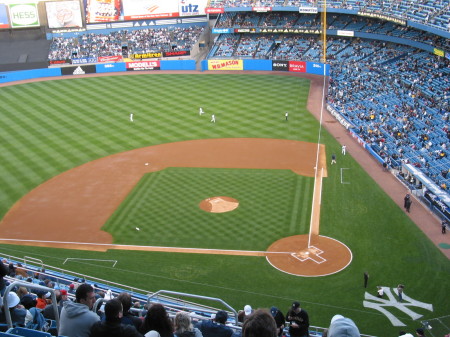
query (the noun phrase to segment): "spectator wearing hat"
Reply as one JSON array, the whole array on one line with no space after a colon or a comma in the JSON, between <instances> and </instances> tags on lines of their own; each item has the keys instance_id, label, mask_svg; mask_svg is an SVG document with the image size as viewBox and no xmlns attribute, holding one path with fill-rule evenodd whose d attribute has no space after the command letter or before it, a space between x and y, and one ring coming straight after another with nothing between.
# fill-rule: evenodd
<instances>
[{"instance_id":1,"label":"spectator wearing hat","mask_svg":"<svg viewBox=\"0 0 450 337\"><path fill-rule=\"evenodd\" d=\"M36 299L30 294L25 294L27 295L23 295L20 299L20 302L24 307L27 311L25 319L25 325L29 324L27 323L33 320L33 316L30 311L30 309L34 307L35 308L37 303Z\"/></svg>"},{"instance_id":2,"label":"spectator wearing hat","mask_svg":"<svg viewBox=\"0 0 450 337\"><path fill-rule=\"evenodd\" d=\"M142 335L138 332L134 326L121 324L121 320L123 312L122 303L117 299L110 299L105 305L105 320L97 322L91 327L89 337L142 337Z\"/></svg>"},{"instance_id":3,"label":"spectator wearing hat","mask_svg":"<svg viewBox=\"0 0 450 337\"><path fill-rule=\"evenodd\" d=\"M25 319L27 314L27 310L20 304L20 300L17 294L13 292L9 292L3 304L0 315L0 322L6 323L5 309L7 310L5 307L6 303L10 312L12 322L14 326L23 327L25 326Z\"/></svg>"},{"instance_id":4,"label":"spectator wearing hat","mask_svg":"<svg viewBox=\"0 0 450 337\"><path fill-rule=\"evenodd\" d=\"M298 301L294 301L286 316L286 319L289 323L289 330L290 336L295 337L308 337L309 333L308 331L309 325L309 317L307 312L300 307L300 303Z\"/></svg>"},{"instance_id":5,"label":"spectator wearing hat","mask_svg":"<svg viewBox=\"0 0 450 337\"><path fill-rule=\"evenodd\" d=\"M37 302L36 307L42 310L46 307L48 303L47 299L51 296L50 292L43 291L39 291L37 294Z\"/></svg>"},{"instance_id":6,"label":"spectator wearing hat","mask_svg":"<svg viewBox=\"0 0 450 337\"><path fill-rule=\"evenodd\" d=\"M272 315L265 310L261 309L258 309L248 316L245 321L242 330L242 337L277 337L277 330L276 323Z\"/></svg>"},{"instance_id":7,"label":"spectator wearing hat","mask_svg":"<svg viewBox=\"0 0 450 337\"><path fill-rule=\"evenodd\" d=\"M285 318L283 314L277 307L273 306L272 306L270 310L270 312L276 323L277 329L277 336L281 337L283 335L283 331L285 324Z\"/></svg>"},{"instance_id":8,"label":"spectator wearing hat","mask_svg":"<svg viewBox=\"0 0 450 337\"><path fill-rule=\"evenodd\" d=\"M416 333L417 337L425 337L425 334L424 329L420 328L418 328L417 330L416 328Z\"/></svg>"},{"instance_id":9,"label":"spectator wearing hat","mask_svg":"<svg viewBox=\"0 0 450 337\"><path fill-rule=\"evenodd\" d=\"M253 311L252 307L249 305L245 305L244 308L244 310L240 310L238 314L238 321L239 323L243 323L245 321L246 317L248 317Z\"/></svg>"},{"instance_id":10,"label":"spectator wearing hat","mask_svg":"<svg viewBox=\"0 0 450 337\"><path fill-rule=\"evenodd\" d=\"M81 284L76 291L76 302L69 301L65 301L60 318L60 329L59 334L69 337L88 337L91 328L94 323L100 320L99 316L91 310L95 302L95 295L93 287L87 284Z\"/></svg>"},{"instance_id":11,"label":"spectator wearing hat","mask_svg":"<svg viewBox=\"0 0 450 337\"><path fill-rule=\"evenodd\" d=\"M21 303L27 311L27 314L25 320L25 327L36 330L44 330L48 329L48 324L45 319L40 309L36 308L37 300L30 294L25 294L21 299Z\"/></svg>"},{"instance_id":12,"label":"spectator wearing hat","mask_svg":"<svg viewBox=\"0 0 450 337\"><path fill-rule=\"evenodd\" d=\"M360 337L360 333L356 325L352 320L341 315L335 315L331 320L330 326L327 333L327 337L339 337L343 336L350 337Z\"/></svg>"},{"instance_id":13,"label":"spectator wearing hat","mask_svg":"<svg viewBox=\"0 0 450 337\"><path fill-rule=\"evenodd\" d=\"M228 318L227 312L223 310L219 310L215 315L214 320L204 320L197 325L197 327L201 332L204 337L231 337L233 334L233 330L225 325Z\"/></svg>"},{"instance_id":14,"label":"spectator wearing hat","mask_svg":"<svg viewBox=\"0 0 450 337\"><path fill-rule=\"evenodd\" d=\"M57 303L58 314L60 315L63 307L63 292L65 295L67 301L67 291L65 290L55 290L55 295ZM47 319L56 320L54 306L50 303L44 308L42 312L43 316Z\"/></svg>"}]
</instances>

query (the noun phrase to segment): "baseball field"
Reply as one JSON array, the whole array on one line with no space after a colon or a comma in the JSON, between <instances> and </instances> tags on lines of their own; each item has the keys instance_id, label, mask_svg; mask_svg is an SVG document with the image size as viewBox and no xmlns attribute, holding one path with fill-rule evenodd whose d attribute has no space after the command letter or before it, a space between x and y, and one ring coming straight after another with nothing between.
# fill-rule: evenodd
<instances>
[{"instance_id":1,"label":"baseball field","mask_svg":"<svg viewBox=\"0 0 450 337\"><path fill-rule=\"evenodd\" d=\"M312 325L326 327L334 313L353 318L362 333L378 336L397 335L399 330L412 331L422 326L421 321L439 317L449 327L450 262L349 155L340 155L340 144L323 129L320 141L325 158L337 153L337 164L331 166L329 160L323 161L327 173L323 180L320 210L320 235L340 241L352 252L352 261L346 268L332 275L317 277L299 277L273 268L264 255L176 253L171 250L155 252L129 249L87 250L50 248L42 241L100 243L140 246L180 247L255 252L264 252L275 242L284 238L308 233L314 192L314 163L320 123L306 110L311 81L302 77L261 74L143 74L139 75L78 78L28 83L0 88L0 162L0 238L17 240L12 244L1 244L0 253L18 256L34 256L51 265L152 291L164 289L221 298L238 310L248 303L255 308L275 305L285 312L293 300L299 300L309 313ZM402 307L388 302L384 308L407 326L394 326L384 313L364 306L365 292L375 295L378 286L394 288L400 283L405 284L405 295L416 301L432 304L433 311L412 305L408 308L423 317L414 320ZM213 197L232 198L236 209L214 212ZM114 268L100 261L62 263L69 257L119 261ZM363 288L363 274L366 270L370 275L368 289ZM249 146L255 140L274 140L255 147ZM449 332L436 326L434 332L437 337ZM86 184L80 177L90 178ZM213 113L217 122L210 122Z\"/></svg>"}]
</instances>

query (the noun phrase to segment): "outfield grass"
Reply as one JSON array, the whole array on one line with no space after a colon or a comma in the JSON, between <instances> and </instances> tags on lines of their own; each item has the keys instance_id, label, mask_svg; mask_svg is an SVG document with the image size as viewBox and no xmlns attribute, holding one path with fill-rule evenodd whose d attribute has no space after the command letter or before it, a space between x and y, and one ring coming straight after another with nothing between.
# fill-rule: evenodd
<instances>
[{"instance_id":1,"label":"outfield grass","mask_svg":"<svg viewBox=\"0 0 450 337\"><path fill-rule=\"evenodd\" d=\"M293 77L261 75L204 75L143 75L62 80L1 88L0 141L0 216L4 215L10 207L31 189L55 175L94 159L131 149L168 142L192 139L230 137L256 137L290 139L315 142L317 138L318 122L305 110L309 81ZM309 313L312 325L327 326L331 317L338 312L355 320L363 333L381 336L396 336L400 328L392 326L385 316L374 310L364 308L363 271L370 273L369 290L374 295L377 285L394 287L399 283L406 284L405 293L415 299L433 304L434 312L411 308L429 318L448 315L450 263L431 242L349 156L338 156L336 165L329 167L329 177L324 179L320 232L343 242L352 250L354 259L349 267L335 275L317 278L303 278L285 274L274 269L261 257L228 256L114 251L104 253L6 245L1 246L1 253L19 256L30 255L43 259L45 263L153 291L164 289L188 292L221 298L238 309L249 303L254 307L277 305L285 312L292 300L300 300ZM240 208L233 212L220 215L232 218L233 230L223 229L224 223L217 224L220 232L201 230L201 244L208 248L210 244L219 247L264 247L288 228L289 215L277 210L281 227L262 233L253 233L242 226L237 230ZM143 184L163 174L168 184L188 184L194 176L204 194L214 193L213 188L232 188L242 183L248 172L229 170L230 185L218 180L211 186L203 182L202 176L215 177L221 170L193 169L184 173L182 169L169 169L144 177ZM256 201L250 192L258 187L261 199L269 200L268 194L278 194L286 187L284 205L277 199L276 204L287 209L294 193L301 190L307 193L308 178L298 177L287 171L254 170L272 183L266 190L255 183L243 200ZM140 209L148 208L148 216L167 207L162 200L153 200L154 195L164 192L167 186L156 184ZM61 265L67 257L114 259L120 261L115 269L101 263L71 262L67 265ZM141 199L133 193L123 206L130 209L130 219L145 217L133 207ZM327 153L339 153L339 145L325 130L321 141L327 146ZM420 325L398 310L387 308L408 325L405 329L411 332ZM117 228L116 242L130 242L141 237L132 237L136 233ZM174 233L154 233L147 240L158 242L175 238ZM118 212L107 225L113 227L124 221ZM348 167L346 179L350 184L340 184L340 170ZM190 245L194 239L187 232L180 246ZM263 210L252 214L263 219L270 215L271 210ZM217 124L209 123L209 113L216 113ZM197 115L200 105L207 112L203 119ZM128 122L129 112L134 112L135 123ZM299 224L306 215L302 210L297 217ZM284 122L284 111L289 111L290 121ZM285 237L302 228L285 231ZM196 216L186 213L186 223ZM263 179L252 175L251 179ZM193 228L192 235L198 235Z\"/></svg>"}]
</instances>

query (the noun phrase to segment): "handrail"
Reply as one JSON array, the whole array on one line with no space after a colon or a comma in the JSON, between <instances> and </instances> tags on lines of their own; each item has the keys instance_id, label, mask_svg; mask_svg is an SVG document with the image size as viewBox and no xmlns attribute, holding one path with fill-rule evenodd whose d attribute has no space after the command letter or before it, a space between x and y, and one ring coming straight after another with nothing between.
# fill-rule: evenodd
<instances>
[{"instance_id":1,"label":"handrail","mask_svg":"<svg viewBox=\"0 0 450 337\"><path fill-rule=\"evenodd\" d=\"M32 284L28 282L16 281L7 286L3 298L4 308L8 308L8 296L7 296L13 287L18 286L18 287L23 286L29 288L42 290L51 293L52 303L53 308L57 327L57 331L59 332L60 321L58 307L56 298L55 289L42 286L36 284ZM9 328L13 327L10 310L4 310L7 324Z\"/></svg>"},{"instance_id":2,"label":"handrail","mask_svg":"<svg viewBox=\"0 0 450 337\"><path fill-rule=\"evenodd\" d=\"M236 325L238 321L238 314L234 308L233 308L227 303L221 299L200 295L191 294L187 293L171 291L167 290L159 290L148 297L147 302L149 304L152 298L157 296L162 293L167 294L179 296L183 296L201 299L206 300L208 300L221 303L223 305L229 309L229 311L233 312L235 319Z\"/></svg>"},{"instance_id":3,"label":"handrail","mask_svg":"<svg viewBox=\"0 0 450 337\"><path fill-rule=\"evenodd\" d=\"M44 267L44 264L42 260L41 259L33 258L35 257L24 256L24 258L23 258L25 266L27 265L27 259L32 261L40 263L41 267L41 271Z\"/></svg>"}]
</instances>

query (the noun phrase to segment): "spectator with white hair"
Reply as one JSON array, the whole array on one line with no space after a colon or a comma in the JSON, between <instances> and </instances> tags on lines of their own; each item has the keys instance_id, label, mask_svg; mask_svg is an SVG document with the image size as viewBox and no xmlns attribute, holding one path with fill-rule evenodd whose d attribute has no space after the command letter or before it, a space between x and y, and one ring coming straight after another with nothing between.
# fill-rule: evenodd
<instances>
[{"instance_id":1,"label":"spectator with white hair","mask_svg":"<svg viewBox=\"0 0 450 337\"><path fill-rule=\"evenodd\" d=\"M187 312L182 311L177 313L174 320L174 324L175 328L174 335L176 337L203 337L203 336L199 329L193 327L191 317L188 312Z\"/></svg>"}]
</instances>

